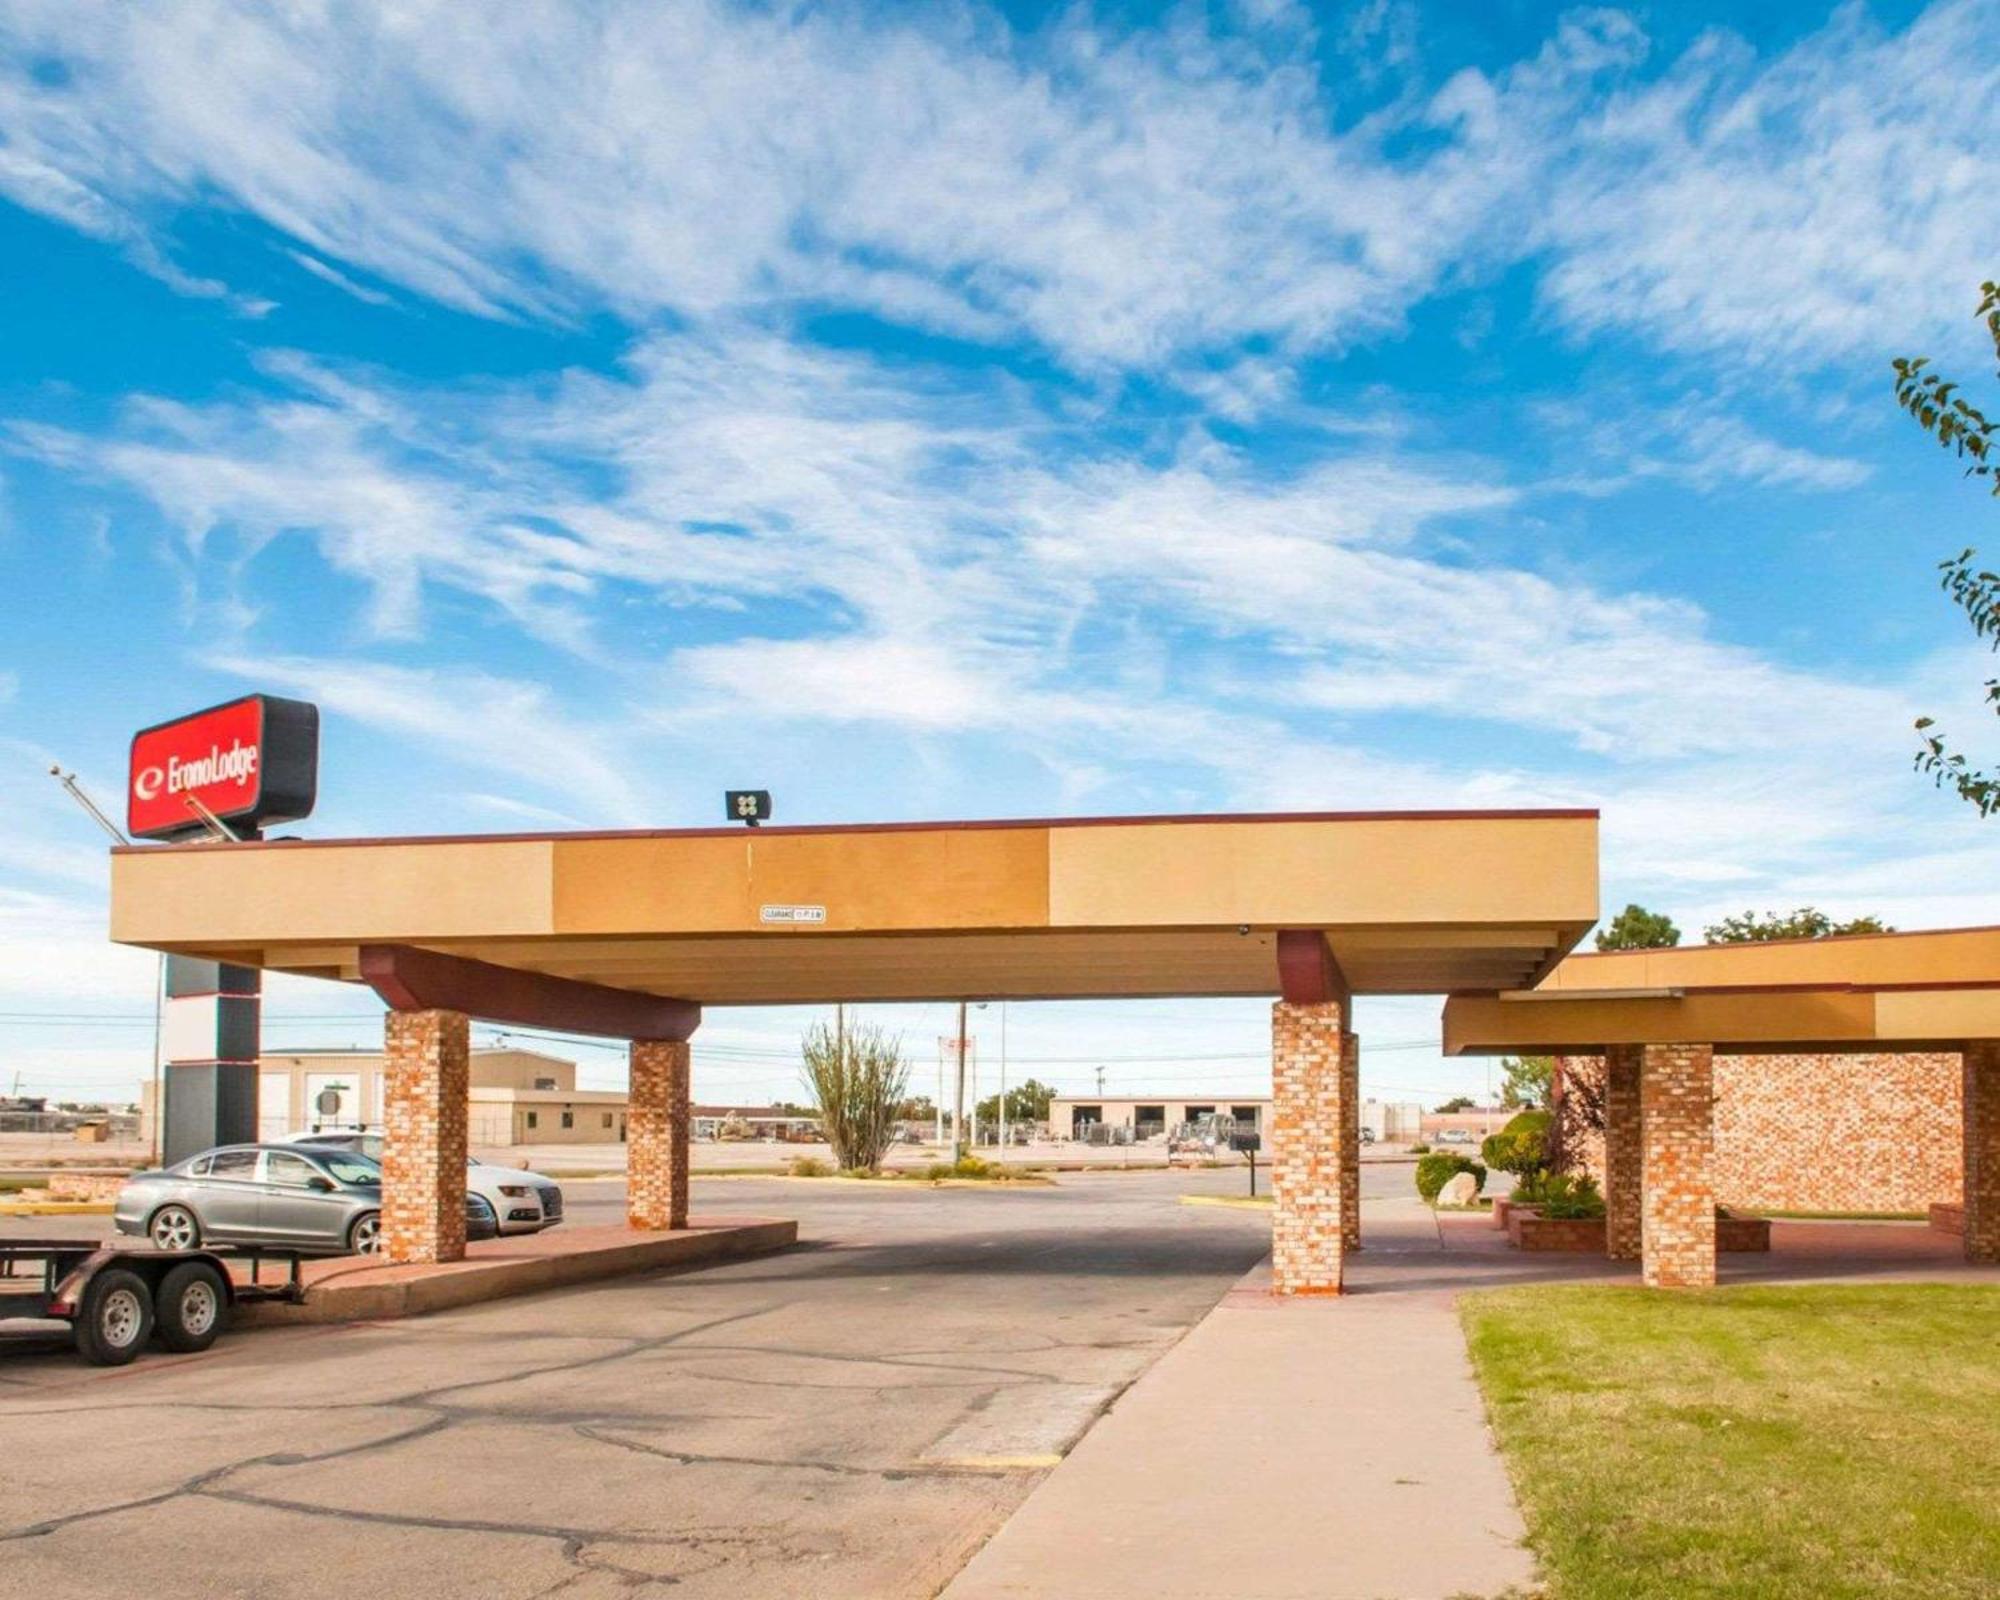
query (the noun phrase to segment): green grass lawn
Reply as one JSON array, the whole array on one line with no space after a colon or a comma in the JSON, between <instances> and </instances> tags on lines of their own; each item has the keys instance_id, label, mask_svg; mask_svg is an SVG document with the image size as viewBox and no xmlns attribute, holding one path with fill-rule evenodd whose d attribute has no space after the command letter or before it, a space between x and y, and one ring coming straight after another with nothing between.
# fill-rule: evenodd
<instances>
[{"instance_id":1,"label":"green grass lawn","mask_svg":"<svg viewBox=\"0 0 2000 1600\"><path fill-rule=\"evenodd\" d=\"M1756 1600L2000 1596L2000 1286L1874 1285L1846 1287L1748 1288L1681 1294L1594 1287L1529 1288L1471 1295L1461 1304L1470 1348L1553 1600Z\"/></svg>"}]
</instances>

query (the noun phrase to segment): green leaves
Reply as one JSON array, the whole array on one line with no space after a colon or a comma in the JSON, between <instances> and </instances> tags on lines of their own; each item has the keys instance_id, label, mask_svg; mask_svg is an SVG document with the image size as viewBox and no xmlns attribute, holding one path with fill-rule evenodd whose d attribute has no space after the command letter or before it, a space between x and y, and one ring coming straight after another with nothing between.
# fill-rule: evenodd
<instances>
[{"instance_id":1,"label":"green leaves","mask_svg":"<svg viewBox=\"0 0 2000 1600\"><path fill-rule=\"evenodd\" d=\"M1704 938L1710 943L1766 942L1773 940L1808 939L1846 935L1893 932L1893 928L1875 916L1863 916L1837 923L1825 913L1813 907L1803 907L1788 913L1758 913L1753 911L1725 919L1704 929Z\"/></svg>"},{"instance_id":2,"label":"green leaves","mask_svg":"<svg viewBox=\"0 0 2000 1600\"><path fill-rule=\"evenodd\" d=\"M1993 495L2000 496L2000 464L1992 455L1999 424L1958 395L1959 384L1926 371L1929 357L1893 359L1895 399L1941 447L1970 462L1966 475L1989 478ZM1918 717L1913 724L1921 739L1912 763L1917 772L1931 777L1938 788L1953 790L1985 818L2000 810L2000 775L1974 767L1963 754L1950 748L1932 717ZM1940 586L1963 612L1978 637L1990 639L2000 651L2000 573L1972 566L1977 550L1969 546L1952 558L1939 562ZM1981 300L1975 315L1984 323L2000 362L2000 284L1990 279L1981 284ZM2000 679L1986 684L1988 705L2000 713Z\"/></svg>"},{"instance_id":3,"label":"green leaves","mask_svg":"<svg viewBox=\"0 0 2000 1600\"><path fill-rule=\"evenodd\" d=\"M1678 945L1682 933L1667 915L1650 911L1636 904L1629 904L1612 921L1610 925L1596 934L1595 945L1599 951L1628 949L1669 947Z\"/></svg>"}]
</instances>

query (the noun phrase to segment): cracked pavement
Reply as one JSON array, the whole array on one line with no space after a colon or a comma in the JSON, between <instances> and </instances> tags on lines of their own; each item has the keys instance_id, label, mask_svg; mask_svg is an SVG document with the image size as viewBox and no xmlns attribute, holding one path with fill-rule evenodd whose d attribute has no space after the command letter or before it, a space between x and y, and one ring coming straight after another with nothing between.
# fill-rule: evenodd
<instances>
[{"instance_id":1,"label":"cracked pavement","mask_svg":"<svg viewBox=\"0 0 2000 1600\"><path fill-rule=\"evenodd\" d=\"M87 1369L66 1353L0 1353L0 1596L105 1597L143 1591L274 1599L331 1593L506 1600L551 1596L933 1596L1101 1412L1267 1251L1267 1215L1176 1203L1181 1192L1238 1193L1242 1173L1070 1174L1058 1188L995 1192L751 1181L696 1185L695 1209L799 1217L802 1247L789 1253L678 1274L646 1275L391 1323L242 1331L197 1357L151 1352L127 1369ZM571 1185L573 1217L612 1221L623 1199L616 1182Z\"/></svg>"}]
</instances>

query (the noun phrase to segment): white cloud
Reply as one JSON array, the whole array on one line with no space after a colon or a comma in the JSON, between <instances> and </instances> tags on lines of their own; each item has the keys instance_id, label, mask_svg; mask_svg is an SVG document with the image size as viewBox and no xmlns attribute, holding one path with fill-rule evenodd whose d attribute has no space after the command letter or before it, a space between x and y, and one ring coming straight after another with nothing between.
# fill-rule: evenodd
<instances>
[{"instance_id":1,"label":"white cloud","mask_svg":"<svg viewBox=\"0 0 2000 1600\"><path fill-rule=\"evenodd\" d=\"M1713 352L1741 359L1746 373L1783 360L1811 368L1865 354L1885 379L1888 355L1930 342L1945 330L1964 336L1977 283L1991 274L2000 210L1990 178L1991 152L2000 136L2000 7L1988 0L1932 5L1901 34L1886 33L1860 5L1841 6L1828 26L1767 63L1726 34L1705 37L1657 82L1615 94L1576 131L1573 160L1557 173L1539 234L1553 252L1543 288L1559 318L1581 333L1629 327L1667 350Z\"/></svg>"},{"instance_id":2,"label":"white cloud","mask_svg":"<svg viewBox=\"0 0 2000 1600\"><path fill-rule=\"evenodd\" d=\"M771 13L719 6L497 9L471 38L444 5L275 12L248 4L78 11L61 0L10 0L0 8L0 43L17 62L57 59L68 73L0 78L0 183L19 200L106 238L140 239L171 209L221 197L303 245L294 258L337 283L333 257L479 314L569 318L607 304L641 318L662 307L701 318L781 299L846 303L981 339L1022 332L1079 365L1147 366L1263 334L1296 351L1392 327L1412 302L1457 273L1553 243L1552 296L1578 325L1635 320L1666 343L1842 336L1984 240L1976 153L1992 132L1992 84L1969 49L1991 8L1957 4L1890 41L1848 18L1760 74L1722 41L1697 47L1658 84L1606 101L1601 86L1644 60L1644 36L1616 12L1574 13L1533 57L1490 77L1475 71L1339 129L1304 26L1263 26L1233 38L1186 16L1162 28L1123 32L1082 12L1024 34L970 7L887 21L850 9ZM1364 60L1411 69L1411 30L1388 15L1357 19ZM1413 133L1434 147L1416 159L1393 153Z\"/></svg>"},{"instance_id":3,"label":"white cloud","mask_svg":"<svg viewBox=\"0 0 2000 1600\"><path fill-rule=\"evenodd\" d=\"M387 294L360 284L344 273L304 251L288 250L284 253L304 270L368 305L383 306L393 304L393 298Z\"/></svg>"},{"instance_id":4,"label":"white cloud","mask_svg":"<svg viewBox=\"0 0 2000 1600\"><path fill-rule=\"evenodd\" d=\"M1211 705L1231 697L1359 717L1409 712L1513 726L1622 762L1728 752L1749 706L1788 729L1908 724L1896 693L1780 668L1753 649L1716 640L1698 606L1666 596L1602 593L1572 578L1483 562L1443 530L1511 512L1520 495L1490 462L1415 452L1363 435L1288 477L1259 471L1194 428L1170 462L1144 466L987 378L896 368L738 333L648 342L620 381L577 373L558 385L432 394L287 358L273 364L293 393L201 408L142 402L108 440L19 429L24 446L73 469L111 476L156 501L198 549L224 527L254 548L291 532L313 538L332 566L369 584L375 628L391 637L418 629L426 587L472 592L545 636L597 657L592 610L613 583L737 618L718 641L670 648L666 694L683 711L736 705L801 717L849 717L914 727L1139 727L1148 703ZM429 704L448 722L453 699L430 686L366 678L350 684L370 706ZM485 686L514 708L539 713L513 686ZM785 605L777 635L757 620L760 606ZM1277 694L1244 678L1275 671Z\"/></svg>"},{"instance_id":5,"label":"white cloud","mask_svg":"<svg viewBox=\"0 0 2000 1600\"><path fill-rule=\"evenodd\" d=\"M520 783L589 802L597 820L636 826L648 819L638 793L601 736L572 709L561 707L543 686L470 670L401 668L355 659L320 659L260 653L249 658L218 653L205 666L307 696L330 713L401 736L433 757L441 753Z\"/></svg>"}]
</instances>

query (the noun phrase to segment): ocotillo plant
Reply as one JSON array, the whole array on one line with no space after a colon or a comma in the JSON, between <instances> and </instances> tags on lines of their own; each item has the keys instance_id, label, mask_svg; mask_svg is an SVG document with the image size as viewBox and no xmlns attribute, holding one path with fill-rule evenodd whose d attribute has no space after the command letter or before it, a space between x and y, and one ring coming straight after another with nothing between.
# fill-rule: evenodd
<instances>
[{"instance_id":1,"label":"ocotillo plant","mask_svg":"<svg viewBox=\"0 0 2000 1600\"><path fill-rule=\"evenodd\" d=\"M900 1035L892 1037L875 1025L849 1025L843 1039L823 1022L808 1029L802 1041L803 1081L818 1111L824 1135L843 1171L878 1167L890 1144L898 1111L906 1093L911 1068L902 1055Z\"/></svg>"}]
</instances>

